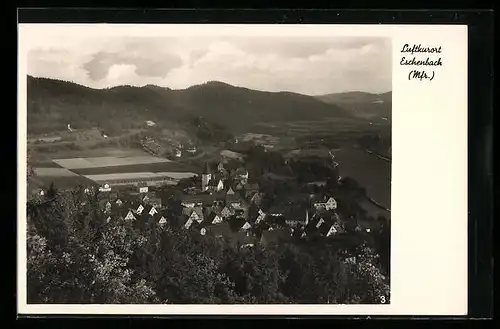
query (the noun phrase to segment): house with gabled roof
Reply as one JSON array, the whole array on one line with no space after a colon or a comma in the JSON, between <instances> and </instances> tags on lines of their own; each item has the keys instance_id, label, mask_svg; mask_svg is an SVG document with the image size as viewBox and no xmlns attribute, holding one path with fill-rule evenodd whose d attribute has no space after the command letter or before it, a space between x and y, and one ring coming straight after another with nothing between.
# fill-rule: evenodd
<instances>
[{"instance_id":1,"label":"house with gabled roof","mask_svg":"<svg viewBox=\"0 0 500 329\"><path fill-rule=\"evenodd\" d=\"M110 201L108 200L102 200L105 202L104 207L104 213L110 213L112 209L112 206Z\"/></svg>"},{"instance_id":2,"label":"house with gabled roof","mask_svg":"<svg viewBox=\"0 0 500 329\"><path fill-rule=\"evenodd\" d=\"M127 214L124 219L125 220L127 221L136 220L136 218L133 213L132 210L129 210Z\"/></svg>"},{"instance_id":3,"label":"house with gabled roof","mask_svg":"<svg viewBox=\"0 0 500 329\"><path fill-rule=\"evenodd\" d=\"M248 221L244 223L240 230L246 231L251 229L252 227L252 226Z\"/></svg>"},{"instance_id":4,"label":"house with gabled roof","mask_svg":"<svg viewBox=\"0 0 500 329\"><path fill-rule=\"evenodd\" d=\"M316 198L316 197L312 199L312 206L317 210L333 210L337 209L337 201L332 197L326 197L326 196L322 198Z\"/></svg>"},{"instance_id":5,"label":"house with gabled roof","mask_svg":"<svg viewBox=\"0 0 500 329\"><path fill-rule=\"evenodd\" d=\"M325 219L324 221L323 217L320 217L315 226L318 230L324 223L325 225Z\"/></svg>"},{"instance_id":6,"label":"house with gabled roof","mask_svg":"<svg viewBox=\"0 0 500 329\"><path fill-rule=\"evenodd\" d=\"M193 208L187 209L191 211L187 217L186 221L184 225L185 228L188 229L194 224L199 224L203 222L204 220L203 211L201 207L197 207Z\"/></svg>"},{"instance_id":7,"label":"house with gabled roof","mask_svg":"<svg viewBox=\"0 0 500 329\"><path fill-rule=\"evenodd\" d=\"M200 223L204 220L203 209L200 207L194 207L191 212L190 217L199 223Z\"/></svg>"},{"instance_id":8,"label":"house with gabled roof","mask_svg":"<svg viewBox=\"0 0 500 329\"><path fill-rule=\"evenodd\" d=\"M227 200L226 203L228 205L234 209L243 208L244 206L244 204L242 200L236 199L230 199L232 200Z\"/></svg>"},{"instance_id":9,"label":"house with gabled roof","mask_svg":"<svg viewBox=\"0 0 500 329\"><path fill-rule=\"evenodd\" d=\"M165 217L163 216L161 216L158 222L160 225L163 225L167 223L167 221Z\"/></svg>"},{"instance_id":10,"label":"house with gabled roof","mask_svg":"<svg viewBox=\"0 0 500 329\"><path fill-rule=\"evenodd\" d=\"M230 217L230 216L234 215L234 210L230 205L226 205L221 211L221 216L224 218Z\"/></svg>"},{"instance_id":11,"label":"house with gabled roof","mask_svg":"<svg viewBox=\"0 0 500 329\"><path fill-rule=\"evenodd\" d=\"M243 189L244 185L244 184L239 181L236 181L234 184L234 190L239 191L241 191Z\"/></svg>"},{"instance_id":12,"label":"house with gabled roof","mask_svg":"<svg viewBox=\"0 0 500 329\"><path fill-rule=\"evenodd\" d=\"M141 196L141 201L145 203L149 201L149 197L150 198L148 194L141 194L142 198Z\"/></svg>"},{"instance_id":13,"label":"house with gabled roof","mask_svg":"<svg viewBox=\"0 0 500 329\"><path fill-rule=\"evenodd\" d=\"M266 215L261 209L259 209L257 219L256 217L255 224L259 224L263 222L264 222Z\"/></svg>"},{"instance_id":14,"label":"house with gabled roof","mask_svg":"<svg viewBox=\"0 0 500 329\"><path fill-rule=\"evenodd\" d=\"M326 237L329 237L337 233L339 233L338 229L337 228L334 224L332 224L329 229L326 235Z\"/></svg>"},{"instance_id":15,"label":"house with gabled roof","mask_svg":"<svg viewBox=\"0 0 500 329\"><path fill-rule=\"evenodd\" d=\"M142 213L144 210L145 209L143 205L141 204L139 204L139 205L135 211L137 214L142 214Z\"/></svg>"},{"instance_id":16,"label":"house with gabled roof","mask_svg":"<svg viewBox=\"0 0 500 329\"><path fill-rule=\"evenodd\" d=\"M184 228L187 229L191 228L192 224L193 226L194 221L190 216L186 221L184 225Z\"/></svg>"},{"instance_id":17,"label":"house with gabled roof","mask_svg":"<svg viewBox=\"0 0 500 329\"><path fill-rule=\"evenodd\" d=\"M157 209L153 206L150 206L150 208L148 212L148 213L150 216L154 216L154 215L158 214L158 213Z\"/></svg>"},{"instance_id":18,"label":"house with gabled roof","mask_svg":"<svg viewBox=\"0 0 500 329\"><path fill-rule=\"evenodd\" d=\"M220 214L220 212L218 212L212 211L207 217L207 222L213 225L217 225L223 223L224 219Z\"/></svg>"}]
</instances>

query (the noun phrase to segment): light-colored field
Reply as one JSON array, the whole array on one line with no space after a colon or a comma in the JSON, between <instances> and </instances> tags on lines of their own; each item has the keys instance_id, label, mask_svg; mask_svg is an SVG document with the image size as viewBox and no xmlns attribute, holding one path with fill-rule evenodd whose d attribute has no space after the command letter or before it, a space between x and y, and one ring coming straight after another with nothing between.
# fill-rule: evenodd
<instances>
[{"instance_id":1,"label":"light-colored field","mask_svg":"<svg viewBox=\"0 0 500 329\"><path fill-rule=\"evenodd\" d=\"M310 157L331 158L330 153L329 155L328 149L324 148L325 149L296 149L289 152L285 154L284 155L285 158L291 158Z\"/></svg>"},{"instance_id":2,"label":"light-colored field","mask_svg":"<svg viewBox=\"0 0 500 329\"><path fill-rule=\"evenodd\" d=\"M220 152L221 156L228 158L235 159L242 159L243 157L243 155L239 153L228 150L223 150Z\"/></svg>"},{"instance_id":3,"label":"light-colored field","mask_svg":"<svg viewBox=\"0 0 500 329\"><path fill-rule=\"evenodd\" d=\"M196 175L195 173L185 172L161 172L157 173L149 172L136 172L132 173L120 173L110 174L88 175L84 176L89 179L97 182L101 182L117 180L123 180L146 179L154 179L171 178L175 179L188 178Z\"/></svg>"},{"instance_id":4,"label":"light-colored field","mask_svg":"<svg viewBox=\"0 0 500 329\"><path fill-rule=\"evenodd\" d=\"M109 156L105 157L96 157L80 158L58 159L52 160L59 165L65 168L70 169L77 169L94 168L105 167L120 166L133 165L155 163L159 163L172 162L167 159L150 156L117 157L115 156Z\"/></svg>"},{"instance_id":5,"label":"light-colored field","mask_svg":"<svg viewBox=\"0 0 500 329\"><path fill-rule=\"evenodd\" d=\"M63 168L34 168L35 172L37 176L48 177L62 177L79 176L75 173L74 173L67 169Z\"/></svg>"},{"instance_id":6,"label":"light-colored field","mask_svg":"<svg viewBox=\"0 0 500 329\"><path fill-rule=\"evenodd\" d=\"M161 175L162 176L169 177L175 179L180 179L189 178L197 175L196 173L190 172L158 172L157 174Z\"/></svg>"}]
</instances>

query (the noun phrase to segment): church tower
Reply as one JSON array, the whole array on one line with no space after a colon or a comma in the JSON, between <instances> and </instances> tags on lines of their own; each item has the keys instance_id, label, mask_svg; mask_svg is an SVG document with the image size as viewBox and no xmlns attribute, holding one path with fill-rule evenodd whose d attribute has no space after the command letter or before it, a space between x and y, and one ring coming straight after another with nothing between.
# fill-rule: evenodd
<instances>
[{"instance_id":1,"label":"church tower","mask_svg":"<svg viewBox=\"0 0 500 329\"><path fill-rule=\"evenodd\" d=\"M208 189L208 185L212 178L212 176L210 168L208 163L206 163L205 169L203 173L202 174L202 191L206 191Z\"/></svg>"}]
</instances>

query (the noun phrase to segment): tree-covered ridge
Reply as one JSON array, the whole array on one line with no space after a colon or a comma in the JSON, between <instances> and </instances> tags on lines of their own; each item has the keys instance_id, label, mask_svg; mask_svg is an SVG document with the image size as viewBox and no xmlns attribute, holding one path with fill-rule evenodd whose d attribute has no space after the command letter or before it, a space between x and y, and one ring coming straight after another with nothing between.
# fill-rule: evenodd
<instances>
[{"instance_id":1,"label":"tree-covered ridge","mask_svg":"<svg viewBox=\"0 0 500 329\"><path fill-rule=\"evenodd\" d=\"M138 124L142 126L146 120L152 120L159 123L163 122L184 121L197 116L202 116L233 131L237 131L259 122L322 119L326 117L350 117L350 114L335 105L325 103L310 96L288 93L275 93L252 90L219 83L210 83L182 90L173 90L166 88L148 86L140 87L123 86L106 89L93 89L69 82L27 76L27 101L28 131L33 134L65 130L69 122L76 128L102 127L107 129L110 122L124 130L132 128Z\"/></svg>"},{"instance_id":2,"label":"tree-covered ridge","mask_svg":"<svg viewBox=\"0 0 500 329\"><path fill-rule=\"evenodd\" d=\"M241 248L217 238L173 226L175 213L166 212L167 224L141 218L131 222L116 217L109 221L99 206L99 194L88 195L78 190L65 193L54 190L37 200L31 200L27 205L28 237L27 241L28 303L173 303L177 304L204 303L218 304L233 303L372 303L389 302L389 282L378 258L381 241L387 241L387 228L378 234L373 244L362 243L357 236L347 233L332 239L324 239L312 242L299 242Z\"/></svg>"}]
</instances>

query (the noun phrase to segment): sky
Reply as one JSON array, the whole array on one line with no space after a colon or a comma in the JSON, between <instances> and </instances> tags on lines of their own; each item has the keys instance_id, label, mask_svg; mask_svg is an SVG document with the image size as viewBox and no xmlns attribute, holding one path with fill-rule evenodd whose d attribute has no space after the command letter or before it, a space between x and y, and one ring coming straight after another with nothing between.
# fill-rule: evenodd
<instances>
[{"instance_id":1,"label":"sky","mask_svg":"<svg viewBox=\"0 0 500 329\"><path fill-rule=\"evenodd\" d=\"M273 92L286 91L310 95L318 95L350 91L361 91L378 93L392 90L392 76L391 43L389 38L366 37L252 36L195 36L132 36L122 35L102 36L96 35L88 36L53 33L43 38L33 38L28 48L27 59L27 70L29 75L70 81L94 88L104 88L122 85L143 86L149 84L176 89L182 89L209 81L221 81L232 85Z\"/></svg>"}]
</instances>

